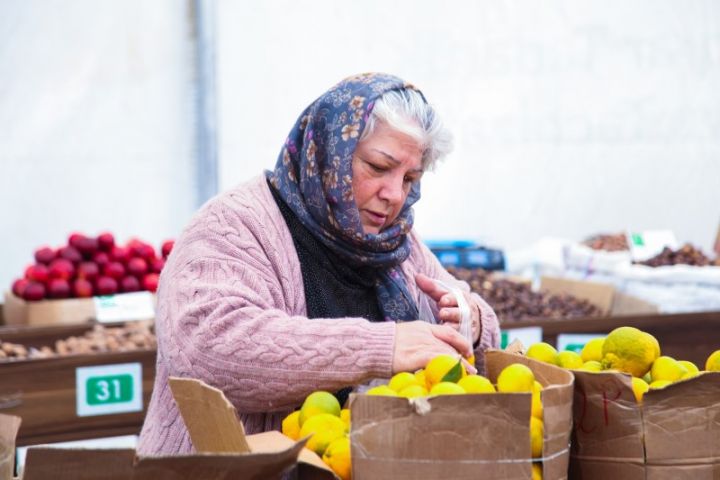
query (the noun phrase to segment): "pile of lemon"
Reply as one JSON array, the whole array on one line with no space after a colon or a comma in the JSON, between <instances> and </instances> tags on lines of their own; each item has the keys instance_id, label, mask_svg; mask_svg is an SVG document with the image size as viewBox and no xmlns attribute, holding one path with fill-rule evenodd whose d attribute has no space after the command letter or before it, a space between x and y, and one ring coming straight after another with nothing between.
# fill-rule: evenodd
<instances>
[{"instance_id":1,"label":"pile of lemon","mask_svg":"<svg viewBox=\"0 0 720 480\"><path fill-rule=\"evenodd\" d=\"M320 456L325 464L329 466L342 480L349 480L351 476L351 464L349 432L350 428L350 410L342 409L336 397L329 392L317 391L310 394L305 400L300 409L289 414L282 422L282 432L294 440L310 436L305 446L312 450Z\"/></svg>"},{"instance_id":2,"label":"pile of lemon","mask_svg":"<svg viewBox=\"0 0 720 480\"><path fill-rule=\"evenodd\" d=\"M651 389L659 389L678 381L691 378L702 373L694 363L686 360L677 360L669 356L662 356L658 341L650 334L633 327L618 327L605 337L596 338L585 344L580 354L570 351L558 352L552 345L542 342L531 345L525 353L528 357L565 368L593 372L623 372L632 375L632 386L637 402L641 404L644 394ZM704 371L720 371L720 350L716 350L707 359Z\"/></svg>"}]
</instances>

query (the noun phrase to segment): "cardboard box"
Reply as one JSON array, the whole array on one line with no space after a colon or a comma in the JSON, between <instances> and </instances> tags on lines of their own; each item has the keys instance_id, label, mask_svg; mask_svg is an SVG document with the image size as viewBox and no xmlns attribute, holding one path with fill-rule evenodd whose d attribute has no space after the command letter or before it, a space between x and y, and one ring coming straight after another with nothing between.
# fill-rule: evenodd
<instances>
[{"instance_id":1,"label":"cardboard box","mask_svg":"<svg viewBox=\"0 0 720 480\"><path fill-rule=\"evenodd\" d=\"M620 292L611 284L600 283L545 276L541 276L540 290L552 294L569 294L580 299L586 300L599 308L603 316L614 316L659 313L658 307L650 303Z\"/></svg>"},{"instance_id":2,"label":"cardboard box","mask_svg":"<svg viewBox=\"0 0 720 480\"><path fill-rule=\"evenodd\" d=\"M642 405L638 405L632 392L630 376L618 373L595 373L575 371L574 426L570 467L570 477L576 479L660 480L681 479L720 479L720 373L711 372L673 384L663 389L650 391L645 394Z\"/></svg>"},{"instance_id":3,"label":"cardboard box","mask_svg":"<svg viewBox=\"0 0 720 480\"><path fill-rule=\"evenodd\" d=\"M20 325L35 326L62 325L83 323L94 321L100 317L96 304L96 298L76 298L57 300L45 300L34 302L29 302L17 297L11 292L5 292L3 313L5 324L11 326ZM104 298L113 298L117 300L115 307L110 313L113 317L109 321L116 322L130 320L145 320L154 318L155 295L148 292L135 292L128 294L120 294ZM103 312L107 313L108 309Z\"/></svg>"},{"instance_id":4,"label":"cardboard box","mask_svg":"<svg viewBox=\"0 0 720 480\"><path fill-rule=\"evenodd\" d=\"M333 480L334 476L314 453L304 448L306 439L296 442L275 431L246 436L234 409L221 392L196 380L182 379L171 379L171 388L187 425L197 452L189 455L157 457L137 457L133 449L112 449L100 450L78 449L30 448L27 454L23 480L45 480L49 478L56 480L136 480L233 479L241 480L260 479L278 479L299 466L296 477L300 480ZM17 417L0 415L0 451L2 451L3 441L11 433L8 427L19 421ZM14 449L14 444L7 447Z\"/></svg>"},{"instance_id":5,"label":"cardboard box","mask_svg":"<svg viewBox=\"0 0 720 480\"><path fill-rule=\"evenodd\" d=\"M531 395L522 393L497 393L408 399L391 397L351 395L350 408L352 413L351 442L354 480L375 479L468 479L483 478L506 479L531 479L530 423ZM527 365L534 371L537 380L545 386L541 396L544 407L544 479L551 480L567 478L572 415L573 375L568 371L518 355L500 351L488 351L485 358L488 377L494 382L504 366L517 362Z\"/></svg>"}]
</instances>

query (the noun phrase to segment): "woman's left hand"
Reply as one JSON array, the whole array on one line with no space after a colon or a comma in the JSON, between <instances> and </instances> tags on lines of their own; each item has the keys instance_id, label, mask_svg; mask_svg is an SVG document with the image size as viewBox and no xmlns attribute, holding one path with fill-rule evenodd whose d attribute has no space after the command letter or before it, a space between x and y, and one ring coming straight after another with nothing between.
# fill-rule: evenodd
<instances>
[{"instance_id":1,"label":"woman's left hand","mask_svg":"<svg viewBox=\"0 0 720 480\"><path fill-rule=\"evenodd\" d=\"M451 326L459 331L461 318L461 313L454 295L447 290L439 286L429 277L423 274L417 274L415 278L418 288L426 294L436 302L438 306L438 320L443 323ZM462 291L470 308L471 313L472 339L473 344L477 342L480 336L480 310L477 306L475 301L468 292Z\"/></svg>"}]
</instances>

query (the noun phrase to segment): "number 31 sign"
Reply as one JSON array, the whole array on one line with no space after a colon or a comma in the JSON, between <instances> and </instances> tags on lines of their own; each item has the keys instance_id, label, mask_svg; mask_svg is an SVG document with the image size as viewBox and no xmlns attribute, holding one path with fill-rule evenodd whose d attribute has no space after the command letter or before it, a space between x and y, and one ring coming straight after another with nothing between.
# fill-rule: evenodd
<instances>
[{"instance_id":1,"label":"number 31 sign","mask_svg":"<svg viewBox=\"0 0 720 480\"><path fill-rule=\"evenodd\" d=\"M142 411L143 406L142 387L142 367L140 363L119 364L77 368L76 373L76 396L77 416L89 416Z\"/></svg>"}]
</instances>

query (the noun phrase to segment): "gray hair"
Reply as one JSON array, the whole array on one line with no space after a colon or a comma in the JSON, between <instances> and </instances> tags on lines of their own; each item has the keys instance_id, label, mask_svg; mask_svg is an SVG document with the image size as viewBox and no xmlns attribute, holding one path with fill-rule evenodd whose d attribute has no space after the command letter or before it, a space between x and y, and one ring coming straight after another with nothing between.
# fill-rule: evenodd
<instances>
[{"instance_id":1,"label":"gray hair","mask_svg":"<svg viewBox=\"0 0 720 480\"><path fill-rule=\"evenodd\" d=\"M447 130L439 116L418 91L410 89L388 91L376 100L370 116L359 140L361 141L373 134L377 121L382 122L392 129L409 136L417 141L423 148L422 165L424 171L432 171L437 161L452 151L453 145L452 134Z\"/></svg>"}]
</instances>

